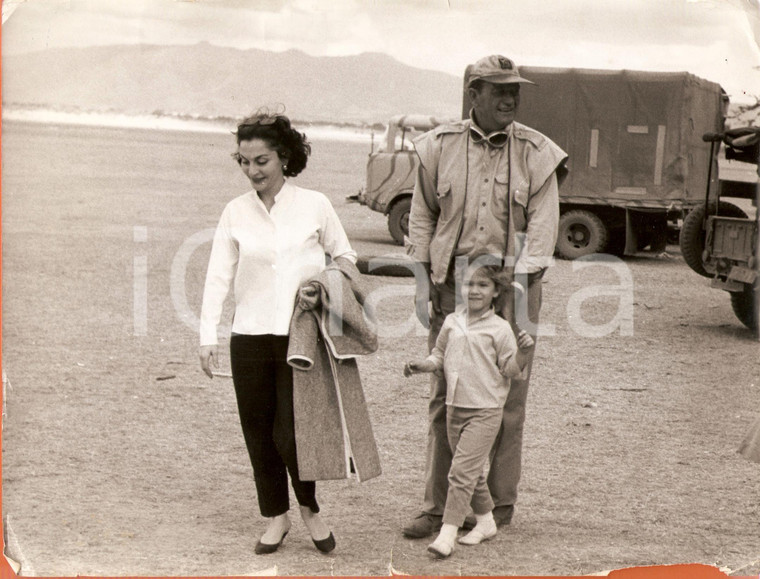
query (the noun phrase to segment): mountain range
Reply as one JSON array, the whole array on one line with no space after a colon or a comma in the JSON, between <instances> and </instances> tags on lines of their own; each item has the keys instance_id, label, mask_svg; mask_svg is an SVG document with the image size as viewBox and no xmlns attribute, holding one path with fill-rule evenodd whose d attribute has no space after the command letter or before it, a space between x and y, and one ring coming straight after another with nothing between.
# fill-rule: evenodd
<instances>
[{"instance_id":1,"label":"mountain range","mask_svg":"<svg viewBox=\"0 0 760 579\"><path fill-rule=\"evenodd\" d=\"M203 42L193 45L127 45L56 49L2 57L2 106L29 106L86 112L115 112L131 114L157 114L239 118L263 105L284 104L287 115L300 121L363 124L382 122L392 115L414 113L456 118L461 108L462 80L457 76L408 66L388 56L376 53L339 57L315 57L296 50L281 52L220 47Z\"/></svg>"}]
</instances>

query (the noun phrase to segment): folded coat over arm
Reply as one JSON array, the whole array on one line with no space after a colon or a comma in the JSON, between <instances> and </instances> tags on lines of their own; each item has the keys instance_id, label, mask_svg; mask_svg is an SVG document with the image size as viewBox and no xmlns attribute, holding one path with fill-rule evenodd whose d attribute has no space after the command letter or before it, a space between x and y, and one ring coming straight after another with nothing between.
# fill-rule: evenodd
<instances>
[{"instance_id":1,"label":"folded coat over arm","mask_svg":"<svg viewBox=\"0 0 760 579\"><path fill-rule=\"evenodd\" d=\"M380 461L358 368L356 357L375 352L377 348L377 336L371 315L365 309L367 290L355 265L347 260L337 260L301 289L291 322L288 361L294 369L294 417L299 476L303 480L330 480L350 477L352 467L360 481L371 479L381 473Z\"/></svg>"}]
</instances>

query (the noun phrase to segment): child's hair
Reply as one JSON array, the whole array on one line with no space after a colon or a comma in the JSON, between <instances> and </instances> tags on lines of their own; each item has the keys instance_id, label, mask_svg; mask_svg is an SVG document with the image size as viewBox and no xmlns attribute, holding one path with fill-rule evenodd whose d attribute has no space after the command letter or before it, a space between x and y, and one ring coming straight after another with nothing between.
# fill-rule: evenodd
<instances>
[{"instance_id":1,"label":"child's hair","mask_svg":"<svg viewBox=\"0 0 760 579\"><path fill-rule=\"evenodd\" d=\"M498 312L503 305L506 298L506 291L509 286L507 275L501 265L496 265L492 263L484 262L476 259L470 266L467 273L467 279L471 279L477 273L482 274L493 282L499 294L494 298L492 305Z\"/></svg>"}]
</instances>

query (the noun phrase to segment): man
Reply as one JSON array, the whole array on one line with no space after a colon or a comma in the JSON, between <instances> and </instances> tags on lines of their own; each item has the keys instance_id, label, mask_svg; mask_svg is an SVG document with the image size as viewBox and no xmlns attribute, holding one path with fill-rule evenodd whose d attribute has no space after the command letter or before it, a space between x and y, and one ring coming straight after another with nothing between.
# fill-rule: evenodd
<instances>
[{"instance_id":1,"label":"man","mask_svg":"<svg viewBox=\"0 0 760 579\"><path fill-rule=\"evenodd\" d=\"M541 277L552 259L557 234L559 210L558 185L565 172L566 153L542 134L514 121L520 102L520 84L531 82L521 77L513 61L502 56L494 55L480 59L470 69L467 92L472 104L470 119L438 126L415 140L415 148L420 161L410 215L407 253L423 266L426 275L417 276L416 312L419 319L430 328L428 346L432 349L445 317L454 310L459 293L456 274L466 262L488 256L501 262L512 286L501 314L512 323L516 335L521 327L535 339L541 302ZM498 526L510 523L514 509L521 466L522 433L533 349L530 350L523 380L513 380L503 414L502 426L492 451L488 484L495 506L493 513ZM448 485L447 477L452 457L446 434L446 379L434 377L431 383L425 493L422 512L402 530L407 537L420 539L440 530Z\"/></svg>"}]
</instances>

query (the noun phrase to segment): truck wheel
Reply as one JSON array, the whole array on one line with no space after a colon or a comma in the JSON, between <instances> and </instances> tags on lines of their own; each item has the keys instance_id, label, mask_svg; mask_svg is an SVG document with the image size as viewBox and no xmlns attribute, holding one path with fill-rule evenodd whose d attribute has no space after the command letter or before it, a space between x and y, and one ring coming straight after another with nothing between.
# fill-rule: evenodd
<instances>
[{"instance_id":1,"label":"truck wheel","mask_svg":"<svg viewBox=\"0 0 760 579\"><path fill-rule=\"evenodd\" d=\"M736 316L746 327L755 332L760 331L760 288L755 290L749 285L745 285L744 291L738 292L730 292L732 308Z\"/></svg>"},{"instance_id":2,"label":"truck wheel","mask_svg":"<svg viewBox=\"0 0 760 579\"><path fill-rule=\"evenodd\" d=\"M698 206L687 214L683 221L679 238L679 244L684 260L693 271L705 277L713 277L704 268L702 256L704 250L705 236L704 226L705 216L705 206ZM731 203L720 201L718 205L718 215L728 217L747 218L746 214L742 209ZM710 209L710 213L714 215L714 204Z\"/></svg>"},{"instance_id":3,"label":"truck wheel","mask_svg":"<svg viewBox=\"0 0 760 579\"><path fill-rule=\"evenodd\" d=\"M411 197L405 197L396 202L391 208L388 217L388 226L391 236L398 245L404 245L404 237L408 235L409 231L409 218L411 206Z\"/></svg>"},{"instance_id":4,"label":"truck wheel","mask_svg":"<svg viewBox=\"0 0 760 579\"><path fill-rule=\"evenodd\" d=\"M703 229L705 212L704 206L698 206L687 214L683 221L679 238L679 244L684 260L689 267L698 274L705 277L713 277L704 268L702 258L702 254L704 249L705 233Z\"/></svg>"},{"instance_id":5,"label":"truck wheel","mask_svg":"<svg viewBox=\"0 0 760 579\"><path fill-rule=\"evenodd\" d=\"M556 249L560 257L567 259L574 259L586 255L603 252L606 248L609 234L606 226L600 218L592 212L584 210L572 210L562 215L559 220L559 229Z\"/></svg>"}]
</instances>

